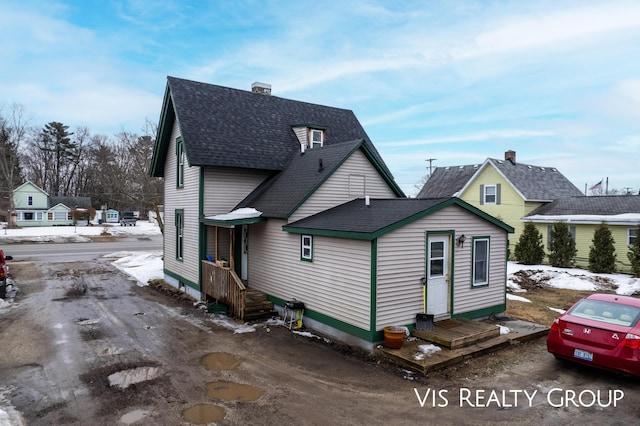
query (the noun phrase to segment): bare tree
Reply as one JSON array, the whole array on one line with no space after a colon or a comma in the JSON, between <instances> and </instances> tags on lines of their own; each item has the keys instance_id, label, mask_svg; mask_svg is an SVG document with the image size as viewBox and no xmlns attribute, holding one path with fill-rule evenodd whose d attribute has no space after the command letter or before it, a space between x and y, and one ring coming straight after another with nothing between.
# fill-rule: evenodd
<instances>
[{"instance_id":1,"label":"bare tree","mask_svg":"<svg viewBox=\"0 0 640 426\"><path fill-rule=\"evenodd\" d=\"M13 104L11 110L10 118L8 120L0 114L0 180L2 188L6 188L6 192L2 190L0 206L2 212L7 212L6 220L10 228L12 225L10 214L14 209L13 202L13 190L18 184L22 182L22 171L20 165L20 159L19 152L26 136L27 130L27 123L24 106L17 104Z\"/></svg>"}]
</instances>

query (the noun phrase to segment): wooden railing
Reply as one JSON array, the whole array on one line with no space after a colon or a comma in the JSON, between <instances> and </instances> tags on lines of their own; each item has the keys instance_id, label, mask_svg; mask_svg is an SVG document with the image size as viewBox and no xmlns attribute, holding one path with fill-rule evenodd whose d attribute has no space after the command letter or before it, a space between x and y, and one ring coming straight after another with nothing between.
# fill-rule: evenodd
<instances>
[{"instance_id":1,"label":"wooden railing","mask_svg":"<svg viewBox=\"0 0 640 426\"><path fill-rule=\"evenodd\" d=\"M220 266L212 262L202 260L202 275L201 280L203 293L209 296L217 301L228 305L230 310L229 315L237 319L244 320L246 297L246 288L242 281L232 269Z\"/></svg>"}]
</instances>

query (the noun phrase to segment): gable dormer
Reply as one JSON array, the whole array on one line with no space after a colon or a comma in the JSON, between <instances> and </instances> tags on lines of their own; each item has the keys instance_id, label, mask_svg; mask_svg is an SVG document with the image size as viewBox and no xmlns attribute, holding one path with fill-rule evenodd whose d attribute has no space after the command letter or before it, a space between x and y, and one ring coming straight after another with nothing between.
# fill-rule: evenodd
<instances>
[{"instance_id":1,"label":"gable dormer","mask_svg":"<svg viewBox=\"0 0 640 426\"><path fill-rule=\"evenodd\" d=\"M314 125L297 125L292 127L297 137L301 147L301 152L304 152L308 149L323 147L325 139L326 127Z\"/></svg>"}]
</instances>

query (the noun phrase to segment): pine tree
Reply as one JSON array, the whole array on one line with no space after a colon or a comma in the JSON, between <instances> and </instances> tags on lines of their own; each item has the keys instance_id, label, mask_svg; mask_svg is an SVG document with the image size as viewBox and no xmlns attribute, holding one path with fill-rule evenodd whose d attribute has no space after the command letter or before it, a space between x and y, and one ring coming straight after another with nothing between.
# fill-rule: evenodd
<instances>
[{"instance_id":1,"label":"pine tree","mask_svg":"<svg viewBox=\"0 0 640 426\"><path fill-rule=\"evenodd\" d=\"M532 222L526 222L522 233L519 238L514 250L514 254L516 261L523 264L532 265L542 263L545 255L542 235Z\"/></svg>"},{"instance_id":2,"label":"pine tree","mask_svg":"<svg viewBox=\"0 0 640 426\"><path fill-rule=\"evenodd\" d=\"M640 224L636 229L636 234L633 244L629 246L629 250L627 254L629 260L631 264L631 267L634 277L640 277Z\"/></svg>"},{"instance_id":3,"label":"pine tree","mask_svg":"<svg viewBox=\"0 0 640 426\"><path fill-rule=\"evenodd\" d=\"M597 273L613 273L616 269L616 264L615 242L608 227L603 222L595 231L592 241L593 245L590 246L589 259L589 271Z\"/></svg>"},{"instance_id":4,"label":"pine tree","mask_svg":"<svg viewBox=\"0 0 640 426\"><path fill-rule=\"evenodd\" d=\"M566 222L555 222L550 232L549 263L555 267L570 267L574 265L575 257L577 253L576 244L572 237L568 226Z\"/></svg>"}]
</instances>

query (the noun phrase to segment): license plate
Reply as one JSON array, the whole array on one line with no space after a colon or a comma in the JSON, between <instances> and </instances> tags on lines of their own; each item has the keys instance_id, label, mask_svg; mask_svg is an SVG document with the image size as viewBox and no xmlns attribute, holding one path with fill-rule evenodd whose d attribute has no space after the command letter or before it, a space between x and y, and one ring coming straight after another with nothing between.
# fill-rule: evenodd
<instances>
[{"instance_id":1,"label":"license plate","mask_svg":"<svg viewBox=\"0 0 640 426\"><path fill-rule=\"evenodd\" d=\"M584 360L591 361L593 360L593 353L586 351L578 349L574 349L574 357L577 358Z\"/></svg>"}]
</instances>

